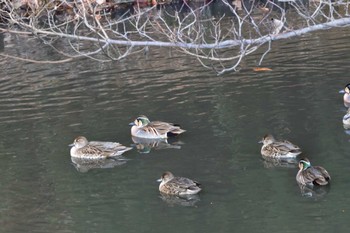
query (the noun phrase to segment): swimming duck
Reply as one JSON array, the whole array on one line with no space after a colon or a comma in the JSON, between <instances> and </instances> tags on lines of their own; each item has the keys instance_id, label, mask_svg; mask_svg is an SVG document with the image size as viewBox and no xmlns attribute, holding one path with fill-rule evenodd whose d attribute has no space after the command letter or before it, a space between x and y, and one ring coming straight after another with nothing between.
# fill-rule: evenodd
<instances>
[{"instance_id":1,"label":"swimming duck","mask_svg":"<svg viewBox=\"0 0 350 233\"><path fill-rule=\"evenodd\" d=\"M174 176L171 172L167 171L168 172L164 172L160 179L159 178L158 182L161 182L159 186L159 191L166 194L171 195L176 195L180 196L185 195L189 195L196 194L201 191L200 184L197 182L187 178L181 177L174 177Z\"/></svg>"},{"instance_id":2,"label":"swimming duck","mask_svg":"<svg viewBox=\"0 0 350 233\"><path fill-rule=\"evenodd\" d=\"M280 141L276 141L276 139L270 134L266 134L263 138L259 143L263 143L263 145L261 149L261 152L262 156L266 157L279 159L290 158L294 158L298 155L302 153L300 148L297 146L286 140Z\"/></svg>"},{"instance_id":3,"label":"swimming duck","mask_svg":"<svg viewBox=\"0 0 350 233\"><path fill-rule=\"evenodd\" d=\"M180 126L170 123L158 121L152 121L152 122L145 116L142 115L137 118L136 118L134 122L130 123L131 127L131 135L135 137L154 139L159 138L168 138L168 136L171 136L180 134L186 131L182 129L181 130Z\"/></svg>"},{"instance_id":4,"label":"swimming duck","mask_svg":"<svg viewBox=\"0 0 350 233\"><path fill-rule=\"evenodd\" d=\"M84 136L78 136L70 146L72 146L71 150L70 151L71 156L74 157L85 159L105 159L105 158L118 156L122 154L127 151L132 149L131 147L127 147L122 145L122 144L115 142L107 142L93 141L89 142Z\"/></svg>"},{"instance_id":5,"label":"swimming duck","mask_svg":"<svg viewBox=\"0 0 350 233\"><path fill-rule=\"evenodd\" d=\"M339 93L344 94L343 97L344 104L346 107L350 107L350 83L348 84L343 88L345 89L340 90Z\"/></svg>"},{"instance_id":6,"label":"swimming duck","mask_svg":"<svg viewBox=\"0 0 350 233\"><path fill-rule=\"evenodd\" d=\"M296 178L297 182L301 185L306 185L310 186L317 185L326 185L330 182L331 178L329 174L323 167L317 166L311 166L311 165L310 161L306 158L305 158L299 161L299 170L296 176Z\"/></svg>"}]
</instances>

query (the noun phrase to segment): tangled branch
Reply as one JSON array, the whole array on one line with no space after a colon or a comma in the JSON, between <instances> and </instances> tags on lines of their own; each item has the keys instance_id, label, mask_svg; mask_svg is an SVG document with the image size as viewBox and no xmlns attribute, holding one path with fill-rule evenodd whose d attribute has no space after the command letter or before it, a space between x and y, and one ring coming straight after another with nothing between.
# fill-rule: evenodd
<instances>
[{"instance_id":1,"label":"tangled branch","mask_svg":"<svg viewBox=\"0 0 350 233\"><path fill-rule=\"evenodd\" d=\"M271 49L273 41L297 36L314 31L350 25L350 19L348 13L349 3L337 2L329 0L320 0L312 2L300 0L294 0L279 2L268 1L264 3L260 1L236 0L232 2L225 0L213 0L209 2L200 1L160 2L153 0L140 0L131 2L100 0L19 0L16 1L4 0L0 5L0 31L19 34L31 33L65 57L62 61L86 57L102 62L118 60L139 52L146 52L153 47L170 47L195 58L205 67L214 70L219 74L237 69L244 58L255 52L265 44L267 48L262 54L259 65Z\"/></svg>"}]
</instances>

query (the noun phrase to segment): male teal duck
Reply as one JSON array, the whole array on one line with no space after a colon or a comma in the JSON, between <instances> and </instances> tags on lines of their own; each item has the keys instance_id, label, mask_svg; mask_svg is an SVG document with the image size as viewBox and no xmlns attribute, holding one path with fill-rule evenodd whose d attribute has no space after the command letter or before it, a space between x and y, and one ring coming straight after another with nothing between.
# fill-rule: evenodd
<instances>
[{"instance_id":1,"label":"male teal duck","mask_svg":"<svg viewBox=\"0 0 350 233\"><path fill-rule=\"evenodd\" d=\"M329 174L323 167L319 166L311 166L311 165L310 161L306 158L305 158L299 161L299 170L296 176L296 181L297 179L298 184L306 186L321 185L321 186L326 185L330 182L331 178Z\"/></svg>"},{"instance_id":2,"label":"male teal duck","mask_svg":"<svg viewBox=\"0 0 350 233\"><path fill-rule=\"evenodd\" d=\"M259 143L263 143L263 145L261 149L261 153L263 157L273 158L280 159L294 158L300 154L302 153L301 149L297 146L286 140L281 141L277 141L271 134L266 134L263 138Z\"/></svg>"},{"instance_id":3,"label":"male teal duck","mask_svg":"<svg viewBox=\"0 0 350 233\"><path fill-rule=\"evenodd\" d=\"M136 118L134 122L130 123L131 127L131 135L135 137L154 139L161 138L168 138L168 136L171 136L180 134L186 131L182 129L181 130L180 126L174 124L160 121L153 121L151 122L146 116L142 115L137 118Z\"/></svg>"},{"instance_id":4,"label":"male teal duck","mask_svg":"<svg viewBox=\"0 0 350 233\"><path fill-rule=\"evenodd\" d=\"M167 171L168 172L164 172L160 179L157 181L161 182L159 186L159 191L162 193L170 195L175 195L179 196L190 195L196 194L201 191L200 184L197 182L187 178L181 177L174 177L174 176L171 172Z\"/></svg>"},{"instance_id":5,"label":"male teal duck","mask_svg":"<svg viewBox=\"0 0 350 233\"><path fill-rule=\"evenodd\" d=\"M346 107L350 107L350 83L348 84L343 88L345 89L340 90L339 93L344 94L343 97L344 104Z\"/></svg>"},{"instance_id":6,"label":"male teal duck","mask_svg":"<svg viewBox=\"0 0 350 233\"><path fill-rule=\"evenodd\" d=\"M70 153L72 157L80 158L85 159L105 159L105 158L118 156L122 154L127 151L132 149L131 147L127 147L122 145L122 144L115 142L107 142L93 141L89 142L84 136L78 136L70 146L72 146Z\"/></svg>"}]
</instances>

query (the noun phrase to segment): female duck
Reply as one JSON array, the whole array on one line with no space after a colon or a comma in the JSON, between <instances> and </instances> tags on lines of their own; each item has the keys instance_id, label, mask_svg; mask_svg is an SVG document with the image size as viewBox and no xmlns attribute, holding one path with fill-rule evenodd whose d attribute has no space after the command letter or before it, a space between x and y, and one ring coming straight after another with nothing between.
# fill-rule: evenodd
<instances>
[{"instance_id":1,"label":"female duck","mask_svg":"<svg viewBox=\"0 0 350 233\"><path fill-rule=\"evenodd\" d=\"M73 144L68 145L72 147L70 151L71 156L74 157L84 159L105 159L105 158L118 156L122 154L127 151L132 149L131 147L127 147L122 145L122 144L115 142L107 142L93 141L89 142L84 136L79 136L74 140Z\"/></svg>"},{"instance_id":2,"label":"female duck","mask_svg":"<svg viewBox=\"0 0 350 233\"><path fill-rule=\"evenodd\" d=\"M305 158L299 161L299 170L296 176L296 179L299 184L304 186L309 185L307 186L320 185L326 185L330 182L331 178L329 174L323 167L317 166L311 166L311 165L310 161L306 158Z\"/></svg>"},{"instance_id":3,"label":"female duck","mask_svg":"<svg viewBox=\"0 0 350 233\"><path fill-rule=\"evenodd\" d=\"M286 140L281 141L277 141L271 134L266 134L263 138L259 143L263 143L263 145L261 149L261 155L270 158L282 159L293 158L302 153L300 148L297 146Z\"/></svg>"},{"instance_id":4,"label":"female duck","mask_svg":"<svg viewBox=\"0 0 350 233\"><path fill-rule=\"evenodd\" d=\"M187 178L181 177L174 177L174 176L171 172L167 171L168 172L164 172L160 179L157 181L161 182L159 186L159 191L165 194L172 195L182 196L183 195L189 195L196 194L201 191L200 184L197 182Z\"/></svg>"},{"instance_id":5,"label":"female duck","mask_svg":"<svg viewBox=\"0 0 350 233\"><path fill-rule=\"evenodd\" d=\"M168 138L168 136L177 135L182 133L186 131L182 129L181 130L180 126L175 125L172 123L163 122L159 121L155 121L151 122L146 116L139 116L135 121L129 124L130 125L132 126L131 131L131 135L135 137L154 139L164 138Z\"/></svg>"}]
</instances>

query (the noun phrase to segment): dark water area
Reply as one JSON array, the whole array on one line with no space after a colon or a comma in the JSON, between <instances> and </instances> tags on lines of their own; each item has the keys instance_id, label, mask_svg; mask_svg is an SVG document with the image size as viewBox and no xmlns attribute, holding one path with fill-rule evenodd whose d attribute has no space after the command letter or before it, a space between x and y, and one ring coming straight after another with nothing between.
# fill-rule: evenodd
<instances>
[{"instance_id":1,"label":"dark water area","mask_svg":"<svg viewBox=\"0 0 350 233\"><path fill-rule=\"evenodd\" d=\"M148 57L141 55L130 57L119 62L100 63L87 59L61 64L35 64L1 57L0 86L0 232L231 232L348 232L350 179L348 175L350 162L349 154L350 134L343 128L342 118L346 111L339 91L350 81L348 72L350 59L349 28L339 28L282 41L273 42L271 51L265 58L262 65L271 68L271 72L253 72L261 54L252 55L242 62L240 71L219 76L205 69L194 58L169 53L167 49L151 49ZM187 132L169 141L175 147L141 150L133 149L125 154L126 162L107 169L95 168L78 170L72 163L68 145L80 134L91 140L117 141L125 145L135 144L131 137L129 124L140 114L146 115L152 120L161 120L179 123ZM332 186L309 197L302 195L295 180L297 168L267 162L261 158L259 141L265 133L272 133L278 138L288 139L299 146L314 165L323 165L332 176ZM166 199L159 194L157 180L166 169L177 175L189 177L202 182L203 190L198 199L188 202L176 199ZM3 34L4 38L2 49L4 53L50 60L53 53L33 38L20 39L13 35Z\"/></svg>"}]
</instances>

